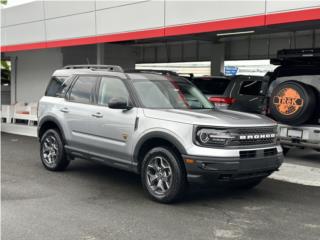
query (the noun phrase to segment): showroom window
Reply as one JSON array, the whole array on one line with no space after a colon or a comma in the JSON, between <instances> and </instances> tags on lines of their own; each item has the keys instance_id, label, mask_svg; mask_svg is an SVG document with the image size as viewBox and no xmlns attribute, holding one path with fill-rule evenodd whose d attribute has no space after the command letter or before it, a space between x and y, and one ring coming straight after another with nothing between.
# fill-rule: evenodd
<instances>
[{"instance_id":1,"label":"showroom window","mask_svg":"<svg viewBox=\"0 0 320 240\"><path fill-rule=\"evenodd\" d=\"M127 102L129 99L129 94L125 85L120 79L107 77L103 77L101 80L99 91L98 102L99 105L105 105L107 106L109 102L112 98L122 98L126 100Z\"/></svg>"},{"instance_id":2,"label":"showroom window","mask_svg":"<svg viewBox=\"0 0 320 240\"><path fill-rule=\"evenodd\" d=\"M92 91L95 85L97 79L96 77L88 76L80 76L76 81L71 90L69 98L70 101L81 103L90 103L92 99Z\"/></svg>"},{"instance_id":3,"label":"showroom window","mask_svg":"<svg viewBox=\"0 0 320 240\"><path fill-rule=\"evenodd\" d=\"M260 81L244 81L241 85L241 87L239 93L239 94L246 95L259 95L261 90L262 84L262 82Z\"/></svg>"}]
</instances>

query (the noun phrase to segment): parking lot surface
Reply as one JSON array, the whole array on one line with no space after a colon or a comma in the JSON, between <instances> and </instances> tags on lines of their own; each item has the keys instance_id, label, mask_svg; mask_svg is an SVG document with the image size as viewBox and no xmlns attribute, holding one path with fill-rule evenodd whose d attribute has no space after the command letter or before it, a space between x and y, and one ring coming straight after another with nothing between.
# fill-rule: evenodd
<instances>
[{"instance_id":1,"label":"parking lot surface","mask_svg":"<svg viewBox=\"0 0 320 240\"><path fill-rule=\"evenodd\" d=\"M290 170L288 176L282 177L269 178L256 188L249 191L234 191L218 189L200 189L196 187L192 188L182 202L170 205L160 204L149 200L143 192L138 175L82 160L73 161L65 172L49 172L42 167L39 156L39 144L36 138L2 134L1 149L2 167L1 171L2 209L2 239L10 240L23 239L41 240L54 239L68 240L137 239L266 239L320 239L320 187L297 180L291 181ZM299 170L300 166L306 167L312 172L320 171L320 154L314 151L304 150L292 150L285 162Z\"/></svg>"}]
</instances>

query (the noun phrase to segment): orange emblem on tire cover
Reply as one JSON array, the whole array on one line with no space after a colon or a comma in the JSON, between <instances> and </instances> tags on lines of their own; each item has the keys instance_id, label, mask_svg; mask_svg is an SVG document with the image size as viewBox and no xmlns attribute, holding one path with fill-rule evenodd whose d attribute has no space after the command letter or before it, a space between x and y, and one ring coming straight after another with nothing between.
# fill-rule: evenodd
<instances>
[{"instance_id":1,"label":"orange emblem on tire cover","mask_svg":"<svg viewBox=\"0 0 320 240\"><path fill-rule=\"evenodd\" d=\"M273 104L275 105L277 110L283 115L291 115L295 113L302 107L303 107L304 102L299 93L295 89L291 88L285 88L280 90L276 96L274 96L273 100Z\"/></svg>"}]
</instances>

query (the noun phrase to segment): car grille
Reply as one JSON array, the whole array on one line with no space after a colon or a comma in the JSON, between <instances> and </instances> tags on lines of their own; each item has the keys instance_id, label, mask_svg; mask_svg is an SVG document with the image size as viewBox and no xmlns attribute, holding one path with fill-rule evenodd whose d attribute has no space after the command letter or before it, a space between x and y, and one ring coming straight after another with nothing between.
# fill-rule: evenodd
<instances>
[{"instance_id":1,"label":"car grille","mask_svg":"<svg viewBox=\"0 0 320 240\"><path fill-rule=\"evenodd\" d=\"M250 140L234 140L230 141L230 146L239 146L256 145L262 145L271 144L275 143L275 138L271 138L269 139Z\"/></svg>"},{"instance_id":2,"label":"car grille","mask_svg":"<svg viewBox=\"0 0 320 240\"><path fill-rule=\"evenodd\" d=\"M269 157L277 155L277 149L275 148L269 148L271 149L258 150L240 151L240 159L246 159L258 157Z\"/></svg>"},{"instance_id":3,"label":"car grille","mask_svg":"<svg viewBox=\"0 0 320 240\"><path fill-rule=\"evenodd\" d=\"M235 136L235 138L231 140L230 141L228 145L231 146L240 146L261 145L267 145L274 144L276 141L276 136L271 138L250 139L240 139L240 136L258 135L269 134L276 134L277 129L275 128L277 127L265 127L261 128L241 128L232 130L233 136Z\"/></svg>"},{"instance_id":4,"label":"car grille","mask_svg":"<svg viewBox=\"0 0 320 240\"><path fill-rule=\"evenodd\" d=\"M240 128L235 130L236 133L243 134L256 134L271 133L275 133L277 132L277 128L275 127L263 127L261 128L257 127L255 128Z\"/></svg>"},{"instance_id":5,"label":"car grille","mask_svg":"<svg viewBox=\"0 0 320 240\"><path fill-rule=\"evenodd\" d=\"M256 151L254 150L252 151L240 151L240 157L241 159L246 158L252 158L256 157Z\"/></svg>"}]
</instances>

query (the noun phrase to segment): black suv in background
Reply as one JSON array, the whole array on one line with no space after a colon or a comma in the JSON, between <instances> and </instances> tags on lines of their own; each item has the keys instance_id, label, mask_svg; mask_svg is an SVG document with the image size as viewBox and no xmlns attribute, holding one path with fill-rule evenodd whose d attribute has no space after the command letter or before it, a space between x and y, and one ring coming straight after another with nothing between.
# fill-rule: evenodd
<instances>
[{"instance_id":1,"label":"black suv in background","mask_svg":"<svg viewBox=\"0 0 320 240\"><path fill-rule=\"evenodd\" d=\"M214 103L217 107L222 108L227 108L230 104L234 103L234 99L230 98L228 94L230 90L232 84L231 83L231 79L227 77L223 76L204 76L200 77L193 77L189 79L202 91L202 92L208 99L210 101Z\"/></svg>"},{"instance_id":2,"label":"black suv in background","mask_svg":"<svg viewBox=\"0 0 320 240\"><path fill-rule=\"evenodd\" d=\"M266 104L266 91L268 86L269 78L267 77L238 75L238 76L229 77L225 76L213 76L193 77L189 78L205 95L209 100L214 103L216 107L224 109L229 109L239 111L255 113L264 113Z\"/></svg>"}]
</instances>

